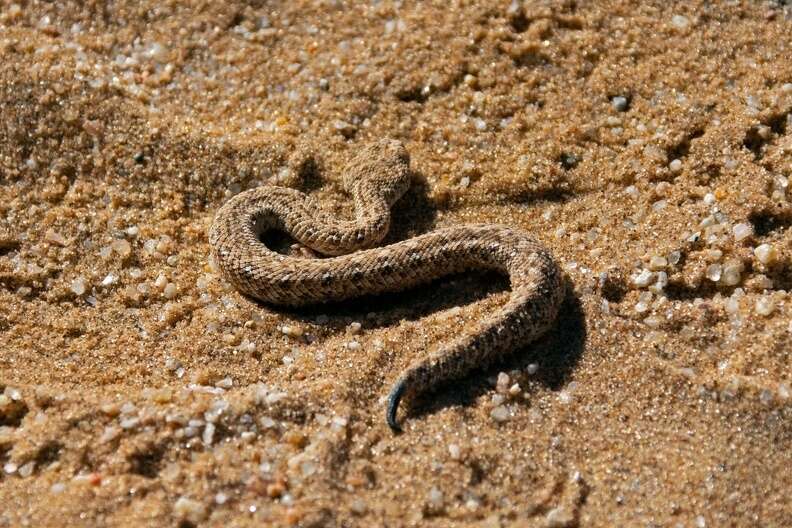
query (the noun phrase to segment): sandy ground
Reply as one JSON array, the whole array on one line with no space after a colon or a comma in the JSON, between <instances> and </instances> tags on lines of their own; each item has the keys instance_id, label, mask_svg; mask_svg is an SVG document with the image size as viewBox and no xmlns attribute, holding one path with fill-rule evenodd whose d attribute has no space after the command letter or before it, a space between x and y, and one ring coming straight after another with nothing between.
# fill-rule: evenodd
<instances>
[{"instance_id":1,"label":"sandy ground","mask_svg":"<svg viewBox=\"0 0 792 528\"><path fill-rule=\"evenodd\" d=\"M788 180L792 175L792 8L784 2L545 1L361 2L283 0L266 2L2 2L0 11L0 526L681 526L792 526L792 363L792 208ZM383 398L404 367L504 302L509 285L499 277L472 273L403 293L292 312L260 305L237 294L208 262L207 229L217 208L233 194L269 181L310 191L341 216L352 209L340 186L340 171L358 147L383 136L401 139L411 152L414 185L397 207L392 241L446 225L495 221L526 229L552 249L569 278L570 292L557 325L544 339L517 352L509 362L442 388L418 402L404 419L405 433L394 436L385 424ZM297 158L296 151L313 152L315 164Z\"/></svg>"}]
</instances>

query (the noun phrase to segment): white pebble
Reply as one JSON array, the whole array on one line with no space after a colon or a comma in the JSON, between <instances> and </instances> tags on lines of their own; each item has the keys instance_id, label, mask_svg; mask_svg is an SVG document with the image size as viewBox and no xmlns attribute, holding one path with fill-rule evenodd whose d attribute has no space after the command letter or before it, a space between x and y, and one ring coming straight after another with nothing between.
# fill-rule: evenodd
<instances>
[{"instance_id":1,"label":"white pebble","mask_svg":"<svg viewBox=\"0 0 792 528\"><path fill-rule=\"evenodd\" d=\"M218 387L225 389L229 389L233 386L233 382L232 378L228 377L222 379L215 383L215 386Z\"/></svg>"},{"instance_id":2,"label":"white pebble","mask_svg":"<svg viewBox=\"0 0 792 528\"><path fill-rule=\"evenodd\" d=\"M665 257L654 255L656 256L652 256L649 262L649 268L653 271L658 271L664 269L668 265L668 261Z\"/></svg>"},{"instance_id":3,"label":"white pebble","mask_svg":"<svg viewBox=\"0 0 792 528\"><path fill-rule=\"evenodd\" d=\"M689 25L689 19L682 15L674 15L671 21L672 25L678 29L686 29Z\"/></svg>"},{"instance_id":4,"label":"white pebble","mask_svg":"<svg viewBox=\"0 0 792 528\"><path fill-rule=\"evenodd\" d=\"M677 173L681 172L682 168L682 164L681 160L677 159L673 159L669 164L669 168L673 173Z\"/></svg>"},{"instance_id":5,"label":"white pebble","mask_svg":"<svg viewBox=\"0 0 792 528\"><path fill-rule=\"evenodd\" d=\"M778 257L778 250L773 246L769 244L765 243L758 246L754 249L754 254L758 261L763 264L768 265L773 263L777 261Z\"/></svg>"},{"instance_id":6,"label":"white pebble","mask_svg":"<svg viewBox=\"0 0 792 528\"><path fill-rule=\"evenodd\" d=\"M66 487L64 483L58 482L53 484L50 488L50 492L53 494L59 494L66 490L65 489Z\"/></svg>"},{"instance_id":7,"label":"white pebble","mask_svg":"<svg viewBox=\"0 0 792 528\"><path fill-rule=\"evenodd\" d=\"M744 268L742 262L734 260L729 260L724 264L720 281L725 285L732 286L738 285L741 281L741 274Z\"/></svg>"},{"instance_id":8,"label":"white pebble","mask_svg":"<svg viewBox=\"0 0 792 528\"><path fill-rule=\"evenodd\" d=\"M202 436L202 440L205 445L211 445L213 442L216 426L212 423L207 423L204 429Z\"/></svg>"},{"instance_id":9,"label":"white pebble","mask_svg":"<svg viewBox=\"0 0 792 528\"><path fill-rule=\"evenodd\" d=\"M78 277L72 281L70 288L73 293L79 296L83 295L86 291L86 285L85 281L82 277Z\"/></svg>"},{"instance_id":10,"label":"white pebble","mask_svg":"<svg viewBox=\"0 0 792 528\"><path fill-rule=\"evenodd\" d=\"M502 405L493 408L490 412L491 418L498 422L503 422L509 419L509 412L507 408Z\"/></svg>"},{"instance_id":11,"label":"white pebble","mask_svg":"<svg viewBox=\"0 0 792 528\"><path fill-rule=\"evenodd\" d=\"M35 468L35 461L30 461L19 468L18 473L21 477L25 478L30 476L33 472Z\"/></svg>"},{"instance_id":12,"label":"white pebble","mask_svg":"<svg viewBox=\"0 0 792 528\"><path fill-rule=\"evenodd\" d=\"M163 290L168 283L167 277L162 273L160 273L154 283L154 286L158 289Z\"/></svg>"},{"instance_id":13,"label":"white pebble","mask_svg":"<svg viewBox=\"0 0 792 528\"><path fill-rule=\"evenodd\" d=\"M178 293L178 289L174 283L168 283L164 288L163 292L163 296L167 299L171 299L175 298Z\"/></svg>"},{"instance_id":14,"label":"white pebble","mask_svg":"<svg viewBox=\"0 0 792 528\"><path fill-rule=\"evenodd\" d=\"M626 97L620 96L615 96L611 101L613 108L617 111L622 112L627 110L628 106L628 101Z\"/></svg>"},{"instance_id":15,"label":"white pebble","mask_svg":"<svg viewBox=\"0 0 792 528\"><path fill-rule=\"evenodd\" d=\"M774 311L776 307L775 299L771 296L764 296L757 299L755 306L755 310L758 314L763 316L767 316L771 315Z\"/></svg>"},{"instance_id":16,"label":"white pebble","mask_svg":"<svg viewBox=\"0 0 792 528\"><path fill-rule=\"evenodd\" d=\"M459 445L457 444L449 444L448 448L450 457L454 460L460 460L461 456L461 449Z\"/></svg>"},{"instance_id":17,"label":"white pebble","mask_svg":"<svg viewBox=\"0 0 792 528\"><path fill-rule=\"evenodd\" d=\"M432 487L429 493L428 502L432 507L437 508L441 508L443 505L443 495L441 491L436 487Z\"/></svg>"},{"instance_id":18,"label":"white pebble","mask_svg":"<svg viewBox=\"0 0 792 528\"><path fill-rule=\"evenodd\" d=\"M496 389L498 393L504 393L508 391L509 384L510 382L510 378L508 374L504 372L500 372L498 375L496 385Z\"/></svg>"},{"instance_id":19,"label":"white pebble","mask_svg":"<svg viewBox=\"0 0 792 528\"><path fill-rule=\"evenodd\" d=\"M711 205L715 203L716 201L715 195L712 193L708 193L704 196L703 200L706 205Z\"/></svg>"},{"instance_id":20,"label":"white pebble","mask_svg":"<svg viewBox=\"0 0 792 528\"><path fill-rule=\"evenodd\" d=\"M128 256L131 252L131 245L127 240L123 239L115 239L110 245L113 251L114 251L122 257Z\"/></svg>"},{"instance_id":21,"label":"white pebble","mask_svg":"<svg viewBox=\"0 0 792 528\"><path fill-rule=\"evenodd\" d=\"M708 279L714 282L718 282L721 278L722 274L722 268L720 264L710 264L706 269L705 274Z\"/></svg>"},{"instance_id":22,"label":"white pebble","mask_svg":"<svg viewBox=\"0 0 792 528\"><path fill-rule=\"evenodd\" d=\"M204 520L206 516L206 510L203 504L197 501L184 497L180 497L175 503L173 508L176 515L193 523L198 523Z\"/></svg>"},{"instance_id":23,"label":"white pebble","mask_svg":"<svg viewBox=\"0 0 792 528\"><path fill-rule=\"evenodd\" d=\"M742 223L733 226L733 232L735 241L739 242L751 236L753 232L752 228L749 225Z\"/></svg>"},{"instance_id":24,"label":"white pebble","mask_svg":"<svg viewBox=\"0 0 792 528\"><path fill-rule=\"evenodd\" d=\"M654 274L648 270L644 269L637 275L633 276L632 281L634 285L640 288L648 286L653 283L656 279Z\"/></svg>"},{"instance_id":25,"label":"white pebble","mask_svg":"<svg viewBox=\"0 0 792 528\"><path fill-rule=\"evenodd\" d=\"M362 327L361 323L354 321L356 322L352 322L349 326L350 333L355 334L361 333L360 332Z\"/></svg>"}]
</instances>

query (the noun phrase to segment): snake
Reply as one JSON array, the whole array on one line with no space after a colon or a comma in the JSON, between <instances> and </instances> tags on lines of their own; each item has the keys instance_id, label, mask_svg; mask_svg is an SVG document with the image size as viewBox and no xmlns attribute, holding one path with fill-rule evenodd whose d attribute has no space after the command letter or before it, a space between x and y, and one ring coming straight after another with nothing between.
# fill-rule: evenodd
<instances>
[{"instance_id":1,"label":"snake","mask_svg":"<svg viewBox=\"0 0 792 528\"><path fill-rule=\"evenodd\" d=\"M508 276L510 288L508 300L490 315L473 324L474 328L416 358L399 374L387 398L386 423L395 432L402 431L397 416L400 402L414 399L418 395L469 374L474 369L487 367L518 347L535 341L551 327L559 312L565 292L560 268L549 251L539 242L520 229L498 224L476 224L445 227L384 246L379 245L390 229L392 207L411 186L410 157L404 145L396 139L380 139L357 150L342 173L342 184L354 202L354 218L341 218L324 210L313 197L293 188L267 184L236 194L219 208L208 231L211 254L224 278L242 293L270 305L293 308L405 290L451 275L474 270L491 270ZM265 234L274 231L283 232L318 255L283 254L269 247L262 241Z\"/></svg>"}]
</instances>

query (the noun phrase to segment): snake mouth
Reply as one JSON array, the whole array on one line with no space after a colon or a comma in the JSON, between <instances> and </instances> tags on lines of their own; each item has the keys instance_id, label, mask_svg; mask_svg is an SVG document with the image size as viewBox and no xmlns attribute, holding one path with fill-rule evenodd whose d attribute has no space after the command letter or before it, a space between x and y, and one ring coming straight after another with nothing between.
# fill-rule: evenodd
<instances>
[{"instance_id":1,"label":"snake mouth","mask_svg":"<svg viewBox=\"0 0 792 528\"><path fill-rule=\"evenodd\" d=\"M394 433L398 433L402 431L401 427L398 423L396 419L398 408L407 386L406 380L400 379L394 386L389 395L386 416L387 423Z\"/></svg>"}]
</instances>

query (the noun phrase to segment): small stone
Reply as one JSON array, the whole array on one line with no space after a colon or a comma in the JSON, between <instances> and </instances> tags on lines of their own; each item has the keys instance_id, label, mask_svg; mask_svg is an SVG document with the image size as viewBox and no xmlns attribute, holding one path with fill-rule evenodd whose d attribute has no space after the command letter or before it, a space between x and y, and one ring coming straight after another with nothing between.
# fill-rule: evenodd
<instances>
[{"instance_id":1,"label":"small stone","mask_svg":"<svg viewBox=\"0 0 792 528\"><path fill-rule=\"evenodd\" d=\"M763 296L756 300L755 309L756 313L763 316L769 316L775 311L776 305L775 299L771 296Z\"/></svg>"},{"instance_id":2,"label":"small stone","mask_svg":"<svg viewBox=\"0 0 792 528\"><path fill-rule=\"evenodd\" d=\"M360 332L362 327L361 323L357 322L352 322L349 326L350 333L355 334L361 333Z\"/></svg>"},{"instance_id":3,"label":"small stone","mask_svg":"<svg viewBox=\"0 0 792 528\"><path fill-rule=\"evenodd\" d=\"M681 160L677 159L673 159L669 164L669 170L673 173L677 174L677 173L681 172L682 168L682 164Z\"/></svg>"},{"instance_id":4,"label":"small stone","mask_svg":"<svg viewBox=\"0 0 792 528\"><path fill-rule=\"evenodd\" d=\"M128 256L131 252L131 245L127 240L123 239L115 239L110 245L113 251L114 251L122 257Z\"/></svg>"},{"instance_id":5,"label":"small stone","mask_svg":"<svg viewBox=\"0 0 792 528\"><path fill-rule=\"evenodd\" d=\"M48 229L45 234L45 240L53 244L59 245L64 247L68 245L67 241L61 234L57 232L52 229Z\"/></svg>"},{"instance_id":6,"label":"small stone","mask_svg":"<svg viewBox=\"0 0 792 528\"><path fill-rule=\"evenodd\" d=\"M164 274L160 273L154 283L154 285L157 289L162 290L163 290L168 283L167 277Z\"/></svg>"},{"instance_id":7,"label":"small stone","mask_svg":"<svg viewBox=\"0 0 792 528\"><path fill-rule=\"evenodd\" d=\"M611 99L611 103L614 109L619 112L623 112L627 110L629 105L627 97L621 96L616 96Z\"/></svg>"},{"instance_id":8,"label":"small stone","mask_svg":"<svg viewBox=\"0 0 792 528\"><path fill-rule=\"evenodd\" d=\"M773 246L769 244L765 243L758 246L754 249L754 254L758 261L765 265L770 265L774 263L778 260L778 250Z\"/></svg>"},{"instance_id":9,"label":"small stone","mask_svg":"<svg viewBox=\"0 0 792 528\"><path fill-rule=\"evenodd\" d=\"M649 286L651 284L657 279L654 274L648 270L644 269L639 273L637 275L633 276L632 281L634 285L640 288Z\"/></svg>"},{"instance_id":10,"label":"small stone","mask_svg":"<svg viewBox=\"0 0 792 528\"><path fill-rule=\"evenodd\" d=\"M497 392L502 394L507 392L510 382L510 378L508 374L504 372L500 372L497 377L496 388Z\"/></svg>"},{"instance_id":11,"label":"small stone","mask_svg":"<svg viewBox=\"0 0 792 528\"><path fill-rule=\"evenodd\" d=\"M206 508L202 503L185 497L181 497L174 503L174 513L179 517L192 523L198 523L204 520L206 516Z\"/></svg>"},{"instance_id":12,"label":"small stone","mask_svg":"<svg viewBox=\"0 0 792 528\"><path fill-rule=\"evenodd\" d=\"M649 262L649 269L653 271L659 271L663 269L668 265L668 261L665 257L656 255L652 256Z\"/></svg>"},{"instance_id":13,"label":"small stone","mask_svg":"<svg viewBox=\"0 0 792 528\"><path fill-rule=\"evenodd\" d=\"M704 196L703 200L706 205L711 205L715 203L716 201L715 195L712 193L708 193Z\"/></svg>"},{"instance_id":14,"label":"small stone","mask_svg":"<svg viewBox=\"0 0 792 528\"><path fill-rule=\"evenodd\" d=\"M490 411L490 415L492 419L493 419L497 422L506 422L509 418L509 412L507 408L502 405L498 405L500 406L495 407Z\"/></svg>"},{"instance_id":15,"label":"small stone","mask_svg":"<svg viewBox=\"0 0 792 528\"><path fill-rule=\"evenodd\" d=\"M718 282L721 278L722 274L722 266L719 264L710 264L706 269L705 274L708 279L714 282Z\"/></svg>"},{"instance_id":16,"label":"small stone","mask_svg":"<svg viewBox=\"0 0 792 528\"><path fill-rule=\"evenodd\" d=\"M689 19L682 15L674 15L671 20L672 25L676 28L681 30L686 29L689 25Z\"/></svg>"},{"instance_id":17,"label":"small stone","mask_svg":"<svg viewBox=\"0 0 792 528\"><path fill-rule=\"evenodd\" d=\"M548 512L545 518L546 526L549 528L564 528L572 525L573 517L569 511L563 505L558 507L554 508Z\"/></svg>"},{"instance_id":18,"label":"small stone","mask_svg":"<svg viewBox=\"0 0 792 528\"><path fill-rule=\"evenodd\" d=\"M83 295L86 291L86 283L83 277L78 277L71 282L70 288L73 293L79 296Z\"/></svg>"},{"instance_id":19,"label":"small stone","mask_svg":"<svg viewBox=\"0 0 792 528\"><path fill-rule=\"evenodd\" d=\"M58 482L53 484L50 488L50 492L53 494L59 494L66 490L65 489L66 487L64 483Z\"/></svg>"},{"instance_id":20,"label":"small stone","mask_svg":"<svg viewBox=\"0 0 792 528\"><path fill-rule=\"evenodd\" d=\"M205 445L211 445L213 442L216 426L212 423L207 423L204 429L202 436L202 440Z\"/></svg>"},{"instance_id":21,"label":"small stone","mask_svg":"<svg viewBox=\"0 0 792 528\"><path fill-rule=\"evenodd\" d=\"M18 473L21 477L25 478L30 476L33 472L36 464L35 461L31 461L19 467Z\"/></svg>"},{"instance_id":22,"label":"small stone","mask_svg":"<svg viewBox=\"0 0 792 528\"><path fill-rule=\"evenodd\" d=\"M436 487L431 487L428 498L428 505L436 509L441 509L443 506L443 495L440 489Z\"/></svg>"},{"instance_id":23,"label":"small stone","mask_svg":"<svg viewBox=\"0 0 792 528\"><path fill-rule=\"evenodd\" d=\"M450 457L454 460L460 460L461 456L461 449L459 445L457 444L449 444L448 448Z\"/></svg>"},{"instance_id":24,"label":"small stone","mask_svg":"<svg viewBox=\"0 0 792 528\"><path fill-rule=\"evenodd\" d=\"M167 299L172 299L176 297L178 293L178 287L173 283L168 283L164 288L163 292L163 296Z\"/></svg>"},{"instance_id":25,"label":"small stone","mask_svg":"<svg viewBox=\"0 0 792 528\"><path fill-rule=\"evenodd\" d=\"M723 265L720 281L723 285L732 286L738 285L741 281L741 274L744 268L742 262L734 260L729 260Z\"/></svg>"},{"instance_id":26,"label":"small stone","mask_svg":"<svg viewBox=\"0 0 792 528\"><path fill-rule=\"evenodd\" d=\"M735 239L735 241L739 242L744 240L752 235L753 231L750 225L741 223L734 226L732 231Z\"/></svg>"},{"instance_id":27,"label":"small stone","mask_svg":"<svg viewBox=\"0 0 792 528\"><path fill-rule=\"evenodd\" d=\"M232 378L228 377L222 379L215 383L215 386L218 387L225 389L229 389L233 387L233 382Z\"/></svg>"}]
</instances>

